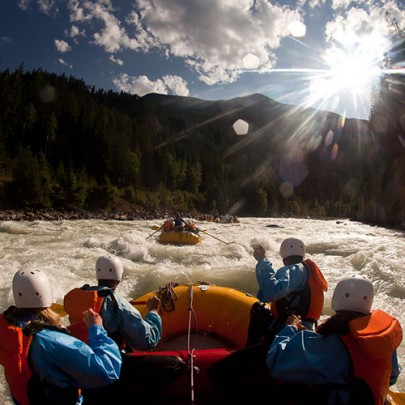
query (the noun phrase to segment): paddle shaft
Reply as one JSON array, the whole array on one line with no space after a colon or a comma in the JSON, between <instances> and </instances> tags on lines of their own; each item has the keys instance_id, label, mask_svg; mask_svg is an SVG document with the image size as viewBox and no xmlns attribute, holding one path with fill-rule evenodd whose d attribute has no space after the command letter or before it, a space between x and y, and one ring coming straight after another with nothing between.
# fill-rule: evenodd
<instances>
[{"instance_id":1,"label":"paddle shaft","mask_svg":"<svg viewBox=\"0 0 405 405\"><path fill-rule=\"evenodd\" d=\"M147 237L145 238L147 239L154 235L155 234L160 230L161 230L163 226L161 226L161 227Z\"/></svg>"},{"instance_id":2,"label":"paddle shaft","mask_svg":"<svg viewBox=\"0 0 405 405\"><path fill-rule=\"evenodd\" d=\"M228 245L229 244L235 243L234 241L230 242L227 242L216 237L208 233L204 230L202 230L200 231L211 237L223 243Z\"/></svg>"}]
</instances>

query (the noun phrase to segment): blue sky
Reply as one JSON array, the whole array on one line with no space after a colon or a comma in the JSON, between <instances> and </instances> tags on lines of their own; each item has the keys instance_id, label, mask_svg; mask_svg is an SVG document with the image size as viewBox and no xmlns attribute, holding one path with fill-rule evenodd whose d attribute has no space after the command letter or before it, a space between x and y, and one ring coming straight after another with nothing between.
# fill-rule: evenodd
<instances>
[{"instance_id":1,"label":"blue sky","mask_svg":"<svg viewBox=\"0 0 405 405\"><path fill-rule=\"evenodd\" d=\"M294 1L238 0L0 0L0 69L16 69L22 62L26 71L41 68L46 71L81 78L89 85L107 90L122 91L142 96L152 92L196 97L208 100L227 99L255 93L261 93L283 103L295 104L336 112L349 118L368 119L370 107L370 88L377 82L384 53L388 46L392 31L385 17L386 11L395 19L401 29L405 29L405 1L401 0L300 0Z\"/></svg>"}]
</instances>

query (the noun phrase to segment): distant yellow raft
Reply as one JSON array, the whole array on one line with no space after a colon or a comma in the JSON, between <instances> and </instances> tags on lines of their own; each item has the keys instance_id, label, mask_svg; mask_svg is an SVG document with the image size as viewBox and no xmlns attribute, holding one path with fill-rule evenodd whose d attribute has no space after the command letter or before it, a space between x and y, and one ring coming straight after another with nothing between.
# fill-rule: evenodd
<instances>
[{"instance_id":1,"label":"distant yellow raft","mask_svg":"<svg viewBox=\"0 0 405 405\"><path fill-rule=\"evenodd\" d=\"M167 244L192 245L196 244L202 241L202 239L198 234L192 232L182 231L170 231L168 232L163 232L159 235L158 239L160 243Z\"/></svg>"}]
</instances>

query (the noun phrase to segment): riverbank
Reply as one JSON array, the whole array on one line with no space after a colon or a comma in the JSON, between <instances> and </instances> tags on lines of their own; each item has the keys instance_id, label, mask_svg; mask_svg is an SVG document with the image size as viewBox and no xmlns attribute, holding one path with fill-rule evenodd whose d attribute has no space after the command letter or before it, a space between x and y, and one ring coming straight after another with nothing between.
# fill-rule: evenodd
<instances>
[{"instance_id":1,"label":"riverbank","mask_svg":"<svg viewBox=\"0 0 405 405\"><path fill-rule=\"evenodd\" d=\"M69 220L97 219L102 220L119 220L124 221L161 219L171 215L165 212L160 212L156 210L144 210L140 208L133 208L135 209L124 210L120 209L114 210L108 210L88 211L84 210L72 211L62 211L51 209L37 210L33 209L19 210L0 210L0 221L31 221L42 220L46 221Z\"/></svg>"},{"instance_id":2,"label":"riverbank","mask_svg":"<svg viewBox=\"0 0 405 405\"><path fill-rule=\"evenodd\" d=\"M49 209L27 209L23 210L13 209L0 209L0 221L51 221L74 220L89 220L93 219L104 220L133 221L144 220L161 220L170 217L174 217L178 211L174 210L170 210L164 211L152 209L147 209L137 206L105 210L99 210L93 211L81 210L73 211ZM370 223L363 223L373 226L377 226L389 229L396 229L401 231L405 231L405 222L398 226L376 224ZM185 218L195 218L195 216L189 213L185 213L181 212L180 215ZM340 218L332 218L338 222ZM333 219L331 218L322 218L325 219Z\"/></svg>"}]
</instances>

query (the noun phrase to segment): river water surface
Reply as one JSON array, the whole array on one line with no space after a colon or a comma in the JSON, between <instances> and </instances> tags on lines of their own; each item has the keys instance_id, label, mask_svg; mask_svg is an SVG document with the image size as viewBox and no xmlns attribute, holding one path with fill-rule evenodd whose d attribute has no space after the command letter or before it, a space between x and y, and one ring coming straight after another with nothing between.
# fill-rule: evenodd
<instances>
[{"instance_id":1,"label":"river water surface","mask_svg":"<svg viewBox=\"0 0 405 405\"><path fill-rule=\"evenodd\" d=\"M197 226L202 230L203 241L197 245L185 246L162 245L157 240L152 227L162 225L162 221L143 220L139 221L113 221L91 220L17 222L9 221L0 223L0 312L13 304L11 284L14 273L21 269L39 268L46 271L51 280L55 302L62 303L64 294L74 287L95 283L94 266L99 255L113 254L120 257L124 265L124 278L118 288L121 295L131 299L171 282L188 283L203 281L236 288L256 295L257 287L254 270L256 262L252 255L251 243L262 243L275 268L283 266L278 251L280 244L286 237L300 237L307 245L307 256L318 264L329 284L324 311L325 315L333 314L330 308L331 296L336 283L343 275L356 273L368 276L374 283L376 294L373 307L382 309L399 319L405 330L405 273L404 268L405 232L372 226L346 220L326 220L267 218L240 218L240 224L222 224L196 221ZM1 371L0 376L0 404L11 405L6 382ZM405 370L392 390L405 392ZM401 365L405 368L405 343L397 349Z\"/></svg>"}]
</instances>

